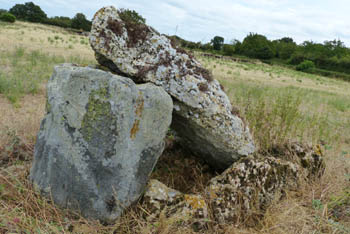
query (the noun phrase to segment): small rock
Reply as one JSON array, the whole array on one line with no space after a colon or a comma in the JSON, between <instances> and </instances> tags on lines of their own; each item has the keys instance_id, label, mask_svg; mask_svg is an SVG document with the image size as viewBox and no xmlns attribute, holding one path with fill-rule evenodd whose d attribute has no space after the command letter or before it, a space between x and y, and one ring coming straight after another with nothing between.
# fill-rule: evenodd
<instances>
[{"instance_id":1,"label":"small rock","mask_svg":"<svg viewBox=\"0 0 350 234\"><path fill-rule=\"evenodd\" d=\"M150 212L150 216L146 218L151 221L157 220L162 212L166 218L171 218L184 222L193 224L194 222L198 226L203 226L205 223L205 221L208 217L208 208L206 203L203 197L199 195L192 195L184 194L176 190L172 189L168 187L162 183L156 180L150 180L144 195L144 203L148 208Z\"/></svg>"}]
</instances>

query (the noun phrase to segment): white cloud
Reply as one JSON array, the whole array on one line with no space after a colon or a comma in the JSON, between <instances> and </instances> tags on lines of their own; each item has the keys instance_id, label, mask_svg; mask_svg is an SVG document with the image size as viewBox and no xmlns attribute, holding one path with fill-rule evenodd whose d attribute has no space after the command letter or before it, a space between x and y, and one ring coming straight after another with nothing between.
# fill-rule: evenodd
<instances>
[{"instance_id":1,"label":"white cloud","mask_svg":"<svg viewBox=\"0 0 350 234\"><path fill-rule=\"evenodd\" d=\"M146 2L138 0L121 0L117 1L107 0L101 1L87 0L83 1L79 0L34 0L49 16L60 15L73 17L77 12L82 12L90 18L101 6L113 5L117 7L134 9L146 18L148 23L162 33L171 34L176 32L180 36L193 41L208 41L216 35L224 36L226 43L235 38L242 40L250 31L266 35L270 39L275 39L287 36L294 38L299 43L305 40L310 40L321 42L325 40L341 39L350 47L350 14L350 5L347 0L340 0L336 2L329 0L305 0L301 1L283 0L194 0L150 0ZM15 4L7 0L0 0L0 8L9 8ZM16 1L16 3L22 3L27 1Z\"/></svg>"}]
</instances>

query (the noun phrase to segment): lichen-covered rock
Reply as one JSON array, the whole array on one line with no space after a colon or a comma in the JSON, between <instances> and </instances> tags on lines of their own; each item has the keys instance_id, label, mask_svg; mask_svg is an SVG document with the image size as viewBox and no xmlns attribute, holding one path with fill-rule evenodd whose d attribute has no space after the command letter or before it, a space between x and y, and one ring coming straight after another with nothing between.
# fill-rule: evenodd
<instances>
[{"instance_id":1,"label":"lichen-covered rock","mask_svg":"<svg viewBox=\"0 0 350 234\"><path fill-rule=\"evenodd\" d=\"M300 182L312 180L322 175L325 168L325 164L322 156L323 154L320 146L313 147L298 143L289 143L279 146L272 146L268 153L251 155L238 161L220 175L211 180L206 190L211 203L212 212L217 221L221 223L241 221L263 215L266 209L272 202L281 198L285 190L290 190L297 189Z\"/></svg>"},{"instance_id":2,"label":"lichen-covered rock","mask_svg":"<svg viewBox=\"0 0 350 234\"><path fill-rule=\"evenodd\" d=\"M144 195L144 203L150 211L150 215L146 218L151 221L158 219L162 212L166 218L172 218L178 221L185 222L193 224L195 223L198 225L204 225L205 221L208 217L208 208L204 198L199 195L194 195L184 194L176 190L170 188L158 181L154 179L150 180Z\"/></svg>"},{"instance_id":3,"label":"lichen-covered rock","mask_svg":"<svg viewBox=\"0 0 350 234\"><path fill-rule=\"evenodd\" d=\"M111 222L120 216L124 209L137 200L145 188L150 174L164 148L164 138L171 122L173 105L170 96L161 88L151 84L137 85L130 79L114 75L110 73L87 67L79 67L67 64L56 67L47 87L47 113L41 124L35 147L35 158L30 174L30 178L36 189L60 206L80 211L83 216L98 219L104 222Z\"/></svg>"},{"instance_id":4,"label":"lichen-covered rock","mask_svg":"<svg viewBox=\"0 0 350 234\"><path fill-rule=\"evenodd\" d=\"M309 179L316 178L323 174L325 167L325 163L323 159L323 153L322 149L320 145L310 146L312 145L303 144L299 142L292 142L281 145L271 146L270 152L274 157L279 158L290 161L296 163L302 167L304 175Z\"/></svg>"},{"instance_id":5,"label":"lichen-covered rock","mask_svg":"<svg viewBox=\"0 0 350 234\"><path fill-rule=\"evenodd\" d=\"M255 148L248 128L238 115L231 113L232 108L229 99L222 89L218 81L213 79L209 71L203 68L198 61L181 49L175 47L170 39L144 24L131 21L126 19L121 12L112 7L106 7L101 9L95 14L90 35L90 43L100 64L110 68L114 72L128 76L138 82L151 82L161 87L172 96L174 103L173 121L172 126L178 133L187 147L215 167L224 169L228 167L235 161L254 152Z\"/></svg>"},{"instance_id":6,"label":"lichen-covered rock","mask_svg":"<svg viewBox=\"0 0 350 234\"><path fill-rule=\"evenodd\" d=\"M221 223L226 222L233 222L242 221L256 214L261 214L272 201L281 197L285 188L297 188L300 168L296 164L271 157L257 157L249 156L235 163L219 176L213 178L207 188L207 192L210 200L213 214L217 221Z\"/></svg>"}]
</instances>

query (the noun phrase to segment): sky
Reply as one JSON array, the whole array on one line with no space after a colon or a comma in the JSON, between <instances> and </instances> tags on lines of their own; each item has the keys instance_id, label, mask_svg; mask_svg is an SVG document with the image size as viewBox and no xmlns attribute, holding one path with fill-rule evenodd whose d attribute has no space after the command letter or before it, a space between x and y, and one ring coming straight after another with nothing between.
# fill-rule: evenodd
<instances>
[{"instance_id":1,"label":"sky","mask_svg":"<svg viewBox=\"0 0 350 234\"><path fill-rule=\"evenodd\" d=\"M175 34L187 40L204 43L208 42L215 36L221 36L225 38L225 43L229 43L234 39L243 40L245 36L251 32L265 35L270 40L278 39L284 37L292 37L296 42L301 43L306 40L322 43L326 40L341 39L349 48L350 44L350 0L344 0L229 0L151 0L145 1L135 0L44 0L31 0L40 7L50 16L67 16L72 17L79 12L83 13L91 20L95 12L102 7L112 5L118 8L128 8L136 11L146 19L146 23L156 29L161 33L171 35ZM9 9L17 3L23 3L29 1L0 0L0 8Z\"/></svg>"}]
</instances>

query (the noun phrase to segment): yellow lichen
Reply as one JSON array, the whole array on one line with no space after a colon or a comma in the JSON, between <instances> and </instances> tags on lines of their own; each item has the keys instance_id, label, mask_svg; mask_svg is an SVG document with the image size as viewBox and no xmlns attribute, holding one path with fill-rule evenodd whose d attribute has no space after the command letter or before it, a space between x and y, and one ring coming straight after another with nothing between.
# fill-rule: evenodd
<instances>
[{"instance_id":1,"label":"yellow lichen","mask_svg":"<svg viewBox=\"0 0 350 234\"><path fill-rule=\"evenodd\" d=\"M317 155L322 157L323 155L322 149L320 145L318 143L315 147L315 152Z\"/></svg>"},{"instance_id":2,"label":"yellow lichen","mask_svg":"<svg viewBox=\"0 0 350 234\"><path fill-rule=\"evenodd\" d=\"M184 198L187 203L194 209L201 209L205 208L205 204L206 204L204 200L197 196L193 195L189 195L185 194Z\"/></svg>"}]
</instances>

